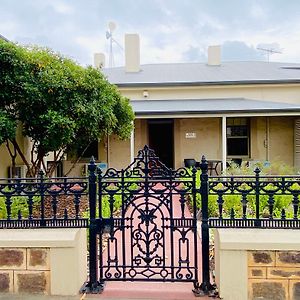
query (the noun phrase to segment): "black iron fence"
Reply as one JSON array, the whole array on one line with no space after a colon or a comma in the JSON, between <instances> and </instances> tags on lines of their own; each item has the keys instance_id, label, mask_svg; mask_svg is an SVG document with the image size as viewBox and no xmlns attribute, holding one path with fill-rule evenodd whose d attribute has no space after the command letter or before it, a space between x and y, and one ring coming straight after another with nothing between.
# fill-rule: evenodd
<instances>
[{"instance_id":1,"label":"black iron fence","mask_svg":"<svg viewBox=\"0 0 300 300\"><path fill-rule=\"evenodd\" d=\"M88 227L88 213L82 213L88 209L88 178L69 178L65 177L61 178L45 178L42 170L36 178L22 178L0 179L0 228L38 228L84 227Z\"/></svg>"},{"instance_id":2,"label":"black iron fence","mask_svg":"<svg viewBox=\"0 0 300 300\"><path fill-rule=\"evenodd\" d=\"M254 176L208 176L208 165L204 155L200 164L201 173L200 178L200 187L198 191L200 193L201 203L202 260L202 288L207 294L213 288L210 282L209 261L209 229L216 228L265 228L288 229L300 229L299 212L300 176L261 176L258 168L254 169Z\"/></svg>"},{"instance_id":3,"label":"black iron fence","mask_svg":"<svg viewBox=\"0 0 300 300\"><path fill-rule=\"evenodd\" d=\"M269 228L300 229L299 210L300 176L261 176L259 169L254 170L254 176L224 176L212 177L208 176L208 165L204 156L200 164L201 174L196 173L195 168L190 176L199 176L200 186L190 185L190 191L184 191L193 195L193 201L200 200L201 211L202 265L202 282L200 286L202 291L207 294L213 288L210 281L209 258L209 230L213 228ZM84 227L90 229L89 250L94 256L98 253L96 235L101 219L96 213L97 208L101 210L101 193L96 193L102 183L97 178L97 167L93 159L89 166L89 177L73 178L45 178L42 172L35 178L0 179L0 228L50 228L73 227ZM99 285L97 281L98 273L97 269L94 265L90 270L90 275L93 280L90 284L91 290L96 290ZM156 180L163 180L163 173L158 175ZM106 193L111 193L108 188ZM180 187L177 188L180 194Z\"/></svg>"}]
</instances>

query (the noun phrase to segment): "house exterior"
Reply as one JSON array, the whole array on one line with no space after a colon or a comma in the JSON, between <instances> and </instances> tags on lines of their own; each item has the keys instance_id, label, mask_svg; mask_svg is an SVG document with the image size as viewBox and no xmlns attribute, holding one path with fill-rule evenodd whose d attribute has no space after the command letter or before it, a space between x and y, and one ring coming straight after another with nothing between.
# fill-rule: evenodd
<instances>
[{"instance_id":1,"label":"house exterior","mask_svg":"<svg viewBox=\"0 0 300 300\"><path fill-rule=\"evenodd\" d=\"M104 73L110 82L118 86L121 93L130 99L136 116L134 133L129 141L121 141L114 137L109 137L107 141L100 143L98 151L100 160L117 169L127 166L140 148L147 144L154 149L163 162L170 167L177 168L183 166L184 159L191 158L199 160L203 154L210 160L221 163L216 168L226 167L226 162L232 159L252 162L261 161L266 162L281 161L291 166L300 167L300 64L264 62L220 62L220 47L216 46L208 47L208 63L185 63L140 65L139 35L126 35L125 40L125 67L103 68Z\"/></svg>"}]
</instances>

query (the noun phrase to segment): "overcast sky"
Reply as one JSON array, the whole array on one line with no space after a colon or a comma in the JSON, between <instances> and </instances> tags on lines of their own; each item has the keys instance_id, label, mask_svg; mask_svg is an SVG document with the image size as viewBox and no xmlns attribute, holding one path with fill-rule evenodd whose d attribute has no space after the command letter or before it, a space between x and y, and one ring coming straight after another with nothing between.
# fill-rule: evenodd
<instances>
[{"instance_id":1,"label":"overcast sky","mask_svg":"<svg viewBox=\"0 0 300 300\"><path fill-rule=\"evenodd\" d=\"M0 34L13 41L23 44L35 44L48 47L74 59L83 65L93 64L93 52L105 52L108 65L109 43L105 35L109 21L116 22L118 28L113 32L115 40L124 46L124 33L139 33L141 41L141 63L186 62L206 62L206 46L218 44L222 45L222 57L223 61L244 60L267 60L266 56L256 47L270 48L282 51L282 54L274 54L270 56L270 61L294 62L300 63L300 0L161 0L0 0ZM115 44L113 49L115 66L124 65L124 54L122 49Z\"/></svg>"}]
</instances>

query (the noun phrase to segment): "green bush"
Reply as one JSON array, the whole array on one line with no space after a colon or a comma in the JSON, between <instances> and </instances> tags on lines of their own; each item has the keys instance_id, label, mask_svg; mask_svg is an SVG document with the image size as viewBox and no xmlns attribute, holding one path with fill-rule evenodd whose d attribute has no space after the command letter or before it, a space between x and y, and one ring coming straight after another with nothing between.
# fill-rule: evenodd
<instances>
[{"instance_id":1,"label":"green bush","mask_svg":"<svg viewBox=\"0 0 300 300\"><path fill-rule=\"evenodd\" d=\"M260 175L266 175L283 176L295 174L295 170L291 167L281 162L275 162L270 165L266 166L258 162L256 166L248 167L244 164L240 167L236 164L232 163L224 173L224 175L235 175L239 176L244 175L255 175L254 170L257 166L261 170ZM236 218L242 218L242 197L241 193L231 194L224 192L226 193L222 193L223 206L222 211L224 219L230 217L231 211L233 208ZM273 217L281 218L282 211L284 208L286 218L294 218L294 211L292 202L293 200L293 194L288 192L287 194L279 195L274 195ZM208 199L208 212L210 217L219 217L218 194L209 194ZM266 194L262 195L259 195L259 207L260 217L269 217L270 214L269 209L269 196ZM246 197L247 201L247 205L246 216L249 218L254 218L256 210L256 195L249 195ZM266 192L270 191L270 195L276 189L275 185L271 181L265 188ZM196 180L196 186L198 190L200 187L200 175L201 171L197 169ZM196 194L196 205L198 209L201 209L201 197L199 193ZM300 192L300 184L295 183L289 188L292 191ZM250 179L245 178L245 184L241 186L241 190L245 190L250 189L246 181ZM224 189L222 182L220 182L215 188L216 191ZM297 214L300 215L300 207ZM191 173L191 169L187 170ZM277 180L276 179L269 179L271 180ZM192 204L192 199L190 198Z\"/></svg>"},{"instance_id":2,"label":"green bush","mask_svg":"<svg viewBox=\"0 0 300 300\"><path fill-rule=\"evenodd\" d=\"M281 161L272 161L271 163L267 162L260 161L248 167L246 162L242 162L241 166L233 162L229 163L229 164L228 168L224 171L223 170L223 175L227 176L228 175L255 175L254 170L258 167L260 171L260 175L268 175L281 176L298 174L298 171L296 169Z\"/></svg>"},{"instance_id":3,"label":"green bush","mask_svg":"<svg viewBox=\"0 0 300 300\"><path fill-rule=\"evenodd\" d=\"M121 177L118 181L114 182L114 185L110 186L108 190L112 191L116 190L116 193L112 195L113 205L113 213L116 213L120 211L122 204L122 199L121 190L117 190L119 189L118 184L121 184ZM110 208L110 197L107 193L101 197L102 203L102 217L106 218L110 217L111 213ZM124 196L129 195L129 191L136 191L138 188L136 181L140 180L137 178L125 178L124 180L126 188L125 193L124 191ZM89 218L89 210L87 210L83 215L83 217L88 218ZM96 209L96 217L99 217L99 211L100 210Z\"/></svg>"},{"instance_id":4,"label":"green bush","mask_svg":"<svg viewBox=\"0 0 300 300\"><path fill-rule=\"evenodd\" d=\"M15 196L11 197L11 199L12 204L11 205L11 218L14 219L18 218L18 213L20 210L22 218L28 218L29 214L28 204L27 199L29 198L22 196ZM7 212L6 203L5 205L6 198L4 197L0 197L0 219L6 219L7 217ZM34 198L33 196L33 209L40 204L40 198L39 196L35 196Z\"/></svg>"}]
</instances>

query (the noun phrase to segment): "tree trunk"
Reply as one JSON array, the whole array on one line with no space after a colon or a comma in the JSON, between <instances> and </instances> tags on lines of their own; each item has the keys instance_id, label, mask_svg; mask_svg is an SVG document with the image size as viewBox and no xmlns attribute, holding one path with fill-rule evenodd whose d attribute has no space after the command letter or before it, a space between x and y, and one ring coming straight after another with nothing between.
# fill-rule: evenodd
<instances>
[{"instance_id":1,"label":"tree trunk","mask_svg":"<svg viewBox=\"0 0 300 300\"><path fill-rule=\"evenodd\" d=\"M13 147L14 149L13 153L10 147L9 142L10 141L6 140L6 146L11 157L12 163L11 167L12 171L9 175L10 176L13 178L15 178L17 174L16 173L16 159L17 155L15 147Z\"/></svg>"},{"instance_id":2,"label":"tree trunk","mask_svg":"<svg viewBox=\"0 0 300 300\"><path fill-rule=\"evenodd\" d=\"M85 147L85 148L80 155L80 156L77 157L77 158L70 168L67 173L64 174L64 176L68 176L73 169L74 169L76 165L81 159L83 155L89 146L90 146L91 142Z\"/></svg>"}]
</instances>

